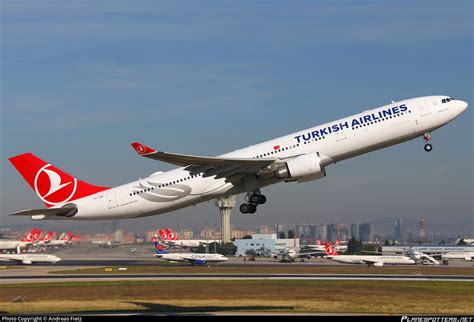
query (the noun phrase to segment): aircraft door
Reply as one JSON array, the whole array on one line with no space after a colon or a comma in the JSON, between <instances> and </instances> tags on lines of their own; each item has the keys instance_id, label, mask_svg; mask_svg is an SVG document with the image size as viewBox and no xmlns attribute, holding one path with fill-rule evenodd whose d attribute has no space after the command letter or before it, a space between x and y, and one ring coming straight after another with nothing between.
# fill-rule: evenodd
<instances>
[{"instance_id":1,"label":"aircraft door","mask_svg":"<svg viewBox=\"0 0 474 322\"><path fill-rule=\"evenodd\" d=\"M118 205L116 197L116 193L111 193L107 195L108 201L108 205L109 209L111 209L117 207Z\"/></svg>"},{"instance_id":2,"label":"aircraft door","mask_svg":"<svg viewBox=\"0 0 474 322\"><path fill-rule=\"evenodd\" d=\"M423 117L431 114L431 105L424 101L420 102L417 103L417 104L420 111L420 115Z\"/></svg>"},{"instance_id":3,"label":"aircraft door","mask_svg":"<svg viewBox=\"0 0 474 322\"><path fill-rule=\"evenodd\" d=\"M340 131L336 132L336 141L339 142L347 139L347 137L344 130L342 128Z\"/></svg>"}]
</instances>

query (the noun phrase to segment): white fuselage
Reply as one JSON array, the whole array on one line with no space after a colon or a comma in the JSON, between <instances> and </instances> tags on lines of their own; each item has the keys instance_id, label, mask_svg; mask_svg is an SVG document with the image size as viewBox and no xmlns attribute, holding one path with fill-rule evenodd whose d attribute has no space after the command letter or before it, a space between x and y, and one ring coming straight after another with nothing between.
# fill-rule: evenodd
<instances>
[{"instance_id":1,"label":"white fuselage","mask_svg":"<svg viewBox=\"0 0 474 322\"><path fill-rule=\"evenodd\" d=\"M24 264L31 264L36 262L47 263L55 263L60 261L62 260L58 257L54 255L44 254L0 254L0 261L13 261Z\"/></svg>"},{"instance_id":2,"label":"white fuselage","mask_svg":"<svg viewBox=\"0 0 474 322\"><path fill-rule=\"evenodd\" d=\"M223 262L229 259L221 254L201 253L166 253L164 254L155 254L156 257L169 261L184 262Z\"/></svg>"},{"instance_id":3,"label":"white fuselage","mask_svg":"<svg viewBox=\"0 0 474 322\"><path fill-rule=\"evenodd\" d=\"M182 239L184 240L178 239L180 240L172 240L164 241L168 244L173 246L188 247L199 247L200 245L204 245L214 243L221 243L221 240L204 240L186 239Z\"/></svg>"},{"instance_id":4,"label":"white fuselage","mask_svg":"<svg viewBox=\"0 0 474 322\"><path fill-rule=\"evenodd\" d=\"M52 240L51 240L45 245L50 246L65 246L68 242L68 240L54 239Z\"/></svg>"},{"instance_id":5,"label":"white fuselage","mask_svg":"<svg viewBox=\"0 0 474 322\"><path fill-rule=\"evenodd\" d=\"M0 250L13 250L18 248L16 247L24 248L33 244L33 242L17 241L7 240L3 240L1 241L0 242Z\"/></svg>"},{"instance_id":6,"label":"white fuselage","mask_svg":"<svg viewBox=\"0 0 474 322\"><path fill-rule=\"evenodd\" d=\"M456 259L460 259L468 261L471 261L474 257L474 252L451 252L444 254L441 256L442 260Z\"/></svg>"},{"instance_id":7,"label":"white fuselage","mask_svg":"<svg viewBox=\"0 0 474 322\"><path fill-rule=\"evenodd\" d=\"M464 111L467 105L464 101L453 100L446 104L440 101L447 96L428 96L401 101L324 124L231 152L220 156L231 158L260 158L282 160L305 154L318 152L324 166L422 136L426 132L432 131L448 123ZM205 177L199 175L191 177L188 171L178 168L171 171L156 173L146 178L100 192L74 201L78 208L78 213L69 219L78 220L115 219L141 217L164 213L220 197L242 193L247 191L243 183L226 182L224 177L216 180L215 176ZM259 188L286 180L275 178L257 178L257 187Z\"/></svg>"},{"instance_id":8,"label":"white fuselage","mask_svg":"<svg viewBox=\"0 0 474 322\"><path fill-rule=\"evenodd\" d=\"M379 265L376 264L376 266L381 266L380 264L385 265L386 264L415 264L414 260L406 256L384 256L366 255L368 256L362 255L339 255L337 256L326 256L326 258L337 262L351 264L363 264L378 263Z\"/></svg>"}]
</instances>

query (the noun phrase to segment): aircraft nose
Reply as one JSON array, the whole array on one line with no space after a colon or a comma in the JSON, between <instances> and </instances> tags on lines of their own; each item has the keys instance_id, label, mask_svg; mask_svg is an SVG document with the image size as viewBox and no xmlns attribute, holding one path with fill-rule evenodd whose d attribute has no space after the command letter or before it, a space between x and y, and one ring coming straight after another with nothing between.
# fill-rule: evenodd
<instances>
[{"instance_id":1,"label":"aircraft nose","mask_svg":"<svg viewBox=\"0 0 474 322\"><path fill-rule=\"evenodd\" d=\"M461 113L465 111L468 105L468 103L464 101L460 100L459 102L459 106L460 112Z\"/></svg>"},{"instance_id":2,"label":"aircraft nose","mask_svg":"<svg viewBox=\"0 0 474 322\"><path fill-rule=\"evenodd\" d=\"M464 101L460 100L456 100L455 103L454 107L452 109L453 113L453 117L457 117L461 114L467 109L468 103Z\"/></svg>"}]
</instances>

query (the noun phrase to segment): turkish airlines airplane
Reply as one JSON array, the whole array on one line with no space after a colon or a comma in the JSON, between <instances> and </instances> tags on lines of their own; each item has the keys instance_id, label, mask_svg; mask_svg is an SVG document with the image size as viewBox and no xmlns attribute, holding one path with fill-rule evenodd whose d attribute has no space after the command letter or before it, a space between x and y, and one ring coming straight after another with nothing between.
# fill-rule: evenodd
<instances>
[{"instance_id":1,"label":"turkish airlines airplane","mask_svg":"<svg viewBox=\"0 0 474 322\"><path fill-rule=\"evenodd\" d=\"M52 239L54 235L54 232L50 231L48 231L41 239L34 244L36 246L43 246L49 243Z\"/></svg>"},{"instance_id":2,"label":"turkish airlines airplane","mask_svg":"<svg viewBox=\"0 0 474 322\"><path fill-rule=\"evenodd\" d=\"M313 250L321 252L326 252L324 244L321 243L321 240L317 240L315 245L307 245L307 247ZM348 247L347 245L340 245L340 241L338 240L337 239L335 243L332 247L338 252L346 252Z\"/></svg>"},{"instance_id":3,"label":"turkish airlines airplane","mask_svg":"<svg viewBox=\"0 0 474 322\"><path fill-rule=\"evenodd\" d=\"M240 206L240 212L253 214L267 199L261 192L261 188L280 182L303 182L319 179L326 176L326 167L340 161L420 137L426 142L424 149L431 152L431 132L445 125L460 115L469 106L466 102L445 96L428 96L394 102L390 104L254 145L216 157L207 157L170 153L156 150L136 142L131 144L138 154L149 159L174 164L180 168L165 172L156 172L146 178L113 188L92 185L76 178L30 153L25 153L9 159L48 208L19 211L11 215L29 216L33 219L105 220L142 217L165 213L221 197L246 193L246 202Z\"/></svg>"},{"instance_id":4,"label":"turkish airlines airplane","mask_svg":"<svg viewBox=\"0 0 474 322\"><path fill-rule=\"evenodd\" d=\"M57 239L50 240L48 244L48 246L65 246L72 242L71 241L72 233L70 232L69 232L61 234Z\"/></svg>"},{"instance_id":5,"label":"turkish airlines airplane","mask_svg":"<svg viewBox=\"0 0 474 322\"><path fill-rule=\"evenodd\" d=\"M39 240L41 232L42 231L36 228L34 228L26 235L25 235L23 239L19 241L11 240L1 240L0 243L0 250L14 250L18 248L16 247L24 248L31 245Z\"/></svg>"},{"instance_id":6,"label":"turkish airlines airplane","mask_svg":"<svg viewBox=\"0 0 474 322\"><path fill-rule=\"evenodd\" d=\"M205 264L209 262L223 262L228 261L228 258L221 254L215 253L170 253L163 248L156 239L154 240L155 252L154 256L161 259L173 262L188 262L192 264L192 265L196 264L200 265Z\"/></svg>"},{"instance_id":7,"label":"turkish airlines airplane","mask_svg":"<svg viewBox=\"0 0 474 322\"><path fill-rule=\"evenodd\" d=\"M386 264L416 264L415 260L411 259L410 257L404 256L398 256L394 255L390 256L384 255L340 255L327 243L325 243L326 253L325 258L334 261L342 263L351 264L366 264L369 266L373 266L380 267Z\"/></svg>"}]
</instances>

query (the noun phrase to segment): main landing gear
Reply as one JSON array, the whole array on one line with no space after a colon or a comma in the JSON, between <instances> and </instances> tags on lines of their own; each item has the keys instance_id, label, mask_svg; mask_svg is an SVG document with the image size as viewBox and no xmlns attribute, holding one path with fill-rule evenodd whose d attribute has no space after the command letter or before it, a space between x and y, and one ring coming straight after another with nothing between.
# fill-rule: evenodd
<instances>
[{"instance_id":1,"label":"main landing gear","mask_svg":"<svg viewBox=\"0 0 474 322\"><path fill-rule=\"evenodd\" d=\"M431 137L429 132L427 132L423 135L423 139L425 142L424 149L427 153L428 152L432 151L433 147L430 143L427 142L432 139L431 138Z\"/></svg>"},{"instance_id":2,"label":"main landing gear","mask_svg":"<svg viewBox=\"0 0 474 322\"><path fill-rule=\"evenodd\" d=\"M246 214L253 214L255 213L257 209L257 205L263 204L266 203L267 198L259 192L261 191L259 190L255 190L257 191L248 192L245 198L247 202L240 205L239 209L240 209L241 213Z\"/></svg>"}]
</instances>

